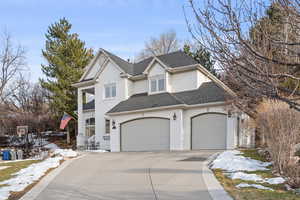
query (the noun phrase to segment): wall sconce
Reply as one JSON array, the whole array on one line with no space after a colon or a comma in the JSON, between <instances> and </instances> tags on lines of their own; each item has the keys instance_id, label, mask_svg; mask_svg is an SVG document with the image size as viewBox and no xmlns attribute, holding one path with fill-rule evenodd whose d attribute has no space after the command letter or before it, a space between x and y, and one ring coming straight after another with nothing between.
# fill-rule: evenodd
<instances>
[{"instance_id":1,"label":"wall sconce","mask_svg":"<svg viewBox=\"0 0 300 200\"><path fill-rule=\"evenodd\" d=\"M173 116L173 120L176 120L177 118L176 113L174 113Z\"/></svg>"},{"instance_id":2,"label":"wall sconce","mask_svg":"<svg viewBox=\"0 0 300 200\"><path fill-rule=\"evenodd\" d=\"M112 122L112 129L116 129L116 124L114 120Z\"/></svg>"},{"instance_id":3,"label":"wall sconce","mask_svg":"<svg viewBox=\"0 0 300 200\"><path fill-rule=\"evenodd\" d=\"M228 112L228 116L229 118L232 117L232 111L230 109Z\"/></svg>"}]
</instances>

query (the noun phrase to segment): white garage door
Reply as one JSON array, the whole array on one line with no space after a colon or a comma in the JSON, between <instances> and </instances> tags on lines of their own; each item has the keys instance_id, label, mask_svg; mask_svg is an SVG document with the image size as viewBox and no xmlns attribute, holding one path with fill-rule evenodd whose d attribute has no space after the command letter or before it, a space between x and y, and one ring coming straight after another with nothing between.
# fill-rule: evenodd
<instances>
[{"instance_id":1,"label":"white garage door","mask_svg":"<svg viewBox=\"0 0 300 200\"><path fill-rule=\"evenodd\" d=\"M121 145L121 151L149 151L170 150L170 123L168 119L156 118L142 118L144 119L139 119L127 122L121 124L121 139L120 143Z\"/></svg>"},{"instance_id":2,"label":"white garage door","mask_svg":"<svg viewBox=\"0 0 300 200\"><path fill-rule=\"evenodd\" d=\"M227 117L225 114L213 113L206 113L208 114L203 114L192 118L192 149L225 149L226 147L226 139L227 121Z\"/></svg>"}]
</instances>

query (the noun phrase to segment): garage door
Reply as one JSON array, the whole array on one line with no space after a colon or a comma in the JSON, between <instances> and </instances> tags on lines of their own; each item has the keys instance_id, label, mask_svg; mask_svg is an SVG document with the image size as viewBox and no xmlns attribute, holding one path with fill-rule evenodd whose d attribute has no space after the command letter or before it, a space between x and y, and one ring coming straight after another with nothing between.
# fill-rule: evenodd
<instances>
[{"instance_id":1,"label":"garage door","mask_svg":"<svg viewBox=\"0 0 300 200\"><path fill-rule=\"evenodd\" d=\"M170 123L168 119L156 118L142 118L144 119L139 119L131 121L121 124L121 151L149 151L170 150Z\"/></svg>"},{"instance_id":2,"label":"garage door","mask_svg":"<svg viewBox=\"0 0 300 200\"><path fill-rule=\"evenodd\" d=\"M209 113L207 114L203 114L192 118L192 149L225 149L226 147L226 142L227 116L224 114L213 113Z\"/></svg>"}]
</instances>

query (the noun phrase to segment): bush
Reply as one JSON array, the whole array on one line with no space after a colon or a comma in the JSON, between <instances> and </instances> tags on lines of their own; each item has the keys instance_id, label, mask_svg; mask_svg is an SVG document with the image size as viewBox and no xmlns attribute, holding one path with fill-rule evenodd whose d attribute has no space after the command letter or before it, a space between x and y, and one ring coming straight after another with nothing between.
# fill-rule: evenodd
<instances>
[{"instance_id":1,"label":"bush","mask_svg":"<svg viewBox=\"0 0 300 200\"><path fill-rule=\"evenodd\" d=\"M288 177L288 183L293 187L300 187L300 174L299 157L295 156L297 143L300 143L300 112L290 109L288 105L282 102L268 100L263 102L258 108L258 116L256 120L257 127L260 131L271 157L274 164L275 169L283 176Z\"/></svg>"}]
</instances>

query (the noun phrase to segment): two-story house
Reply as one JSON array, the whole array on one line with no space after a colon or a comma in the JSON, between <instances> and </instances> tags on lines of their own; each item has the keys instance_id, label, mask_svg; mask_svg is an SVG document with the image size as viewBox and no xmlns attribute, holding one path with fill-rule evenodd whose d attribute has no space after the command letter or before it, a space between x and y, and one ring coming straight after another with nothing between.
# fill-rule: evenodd
<instances>
[{"instance_id":1,"label":"two-story house","mask_svg":"<svg viewBox=\"0 0 300 200\"><path fill-rule=\"evenodd\" d=\"M78 83L72 85L78 88L78 127L77 146L82 147L88 141L94 140L100 144L100 148L110 150L114 152L123 151L146 151L169 150L216 149L232 149L238 145L239 136L239 114L233 112L231 99L235 94L223 83L193 59L181 51L149 58L136 63L130 63L102 48L86 68L85 72Z\"/></svg>"}]
</instances>

